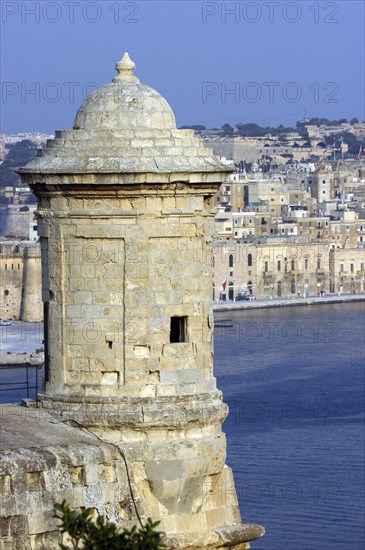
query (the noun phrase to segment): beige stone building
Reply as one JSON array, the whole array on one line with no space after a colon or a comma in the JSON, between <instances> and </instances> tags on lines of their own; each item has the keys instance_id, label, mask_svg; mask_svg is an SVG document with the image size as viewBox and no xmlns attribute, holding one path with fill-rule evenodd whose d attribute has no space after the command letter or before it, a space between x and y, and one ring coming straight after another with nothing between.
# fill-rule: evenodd
<instances>
[{"instance_id":1,"label":"beige stone building","mask_svg":"<svg viewBox=\"0 0 365 550\"><path fill-rule=\"evenodd\" d=\"M261 210L272 215L273 216L280 217L282 213L282 208L289 205L290 200L289 190L280 179L273 180L248 180L248 202L251 204L261 204Z\"/></svg>"},{"instance_id":2,"label":"beige stone building","mask_svg":"<svg viewBox=\"0 0 365 550\"><path fill-rule=\"evenodd\" d=\"M342 248L353 248L359 246L365 246L365 219L358 219L356 212L350 211L343 211L343 219L330 221L329 227L331 231L326 236L330 242L332 242L334 246Z\"/></svg>"},{"instance_id":3,"label":"beige stone building","mask_svg":"<svg viewBox=\"0 0 365 550\"><path fill-rule=\"evenodd\" d=\"M317 241L325 240L329 237L330 233L330 216L309 216L307 217L302 217L297 219L298 231L299 235L307 236L309 240L314 242Z\"/></svg>"},{"instance_id":4,"label":"beige stone building","mask_svg":"<svg viewBox=\"0 0 365 550\"><path fill-rule=\"evenodd\" d=\"M330 271L333 284L333 291L336 292L350 293L354 294L360 292L364 292L365 288L365 248L352 248L342 249L336 248L330 250Z\"/></svg>"},{"instance_id":5,"label":"beige stone building","mask_svg":"<svg viewBox=\"0 0 365 550\"><path fill-rule=\"evenodd\" d=\"M299 243L293 242L281 243L274 239L272 243L265 243L259 244L234 241L222 241L214 243L214 271L213 300L223 299L232 300L237 298L241 293L259 298L270 297L284 297L317 295L321 291L330 292L332 285L330 267L330 246L322 243Z\"/></svg>"},{"instance_id":6,"label":"beige stone building","mask_svg":"<svg viewBox=\"0 0 365 550\"><path fill-rule=\"evenodd\" d=\"M263 528L253 524L242 524L231 470L225 464L226 446L221 424L228 413L213 375L211 236L214 220L212 212L214 196L220 184L228 181L231 170L218 161L195 137L192 130L177 130L174 115L169 105L156 91L140 82L133 72L135 66L126 53L116 66L117 73L112 82L96 90L86 99L77 113L73 130L56 132L55 140L20 172L38 198L38 230L41 238L46 336L46 390L39 398L42 409L62 421L67 419L102 440L107 447L124 453L119 468L129 467L130 487L121 481L118 494L99 492L92 501L96 511L124 525L136 524L137 520L130 494L131 489L141 517L160 520L169 548L248 548L247 542L263 535ZM40 538L54 529L48 513L50 499L39 504L42 515L42 526L33 548L41 548ZM74 507L85 506L90 496L80 482L80 490L70 503ZM72 451L65 451L71 463L84 468L83 461L74 462ZM47 479L58 476L57 466L51 466ZM29 524L29 538L35 535L33 524ZM99 463L95 456L95 481Z\"/></svg>"},{"instance_id":7,"label":"beige stone building","mask_svg":"<svg viewBox=\"0 0 365 550\"><path fill-rule=\"evenodd\" d=\"M264 212L257 212L249 210L242 212L233 212L219 211L215 216L215 230L214 237L221 239L243 239L255 236L266 236L272 234L275 226L275 233L277 230L271 215Z\"/></svg>"}]
</instances>

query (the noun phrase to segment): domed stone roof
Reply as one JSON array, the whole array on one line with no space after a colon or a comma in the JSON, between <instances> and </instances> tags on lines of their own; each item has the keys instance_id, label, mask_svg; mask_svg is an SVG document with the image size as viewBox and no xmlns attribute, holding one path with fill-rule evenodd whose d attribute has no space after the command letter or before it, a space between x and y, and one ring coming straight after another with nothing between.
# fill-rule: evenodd
<instances>
[{"instance_id":1,"label":"domed stone roof","mask_svg":"<svg viewBox=\"0 0 365 550\"><path fill-rule=\"evenodd\" d=\"M118 75L114 78L113 82L100 87L85 99L76 116L74 129L108 129L113 130L145 128L156 129L172 129L176 128L174 113L165 99L156 91L147 85L141 84L139 80L133 73L135 66L126 52L116 66Z\"/></svg>"},{"instance_id":2,"label":"domed stone roof","mask_svg":"<svg viewBox=\"0 0 365 550\"><path fill-rule=\"evenodd\" d=\"M225 181L233 168L223 164L213 155L212 150L205 147L202 139L196 139L193 129L177 129L173 111L164 98L157 92L148 86L141 83L133 73L135 65L126 53L116 65L117 73L112 82L101 87L85 99L76 116L73 130L55 131L55 139L48 141L46 147L38 151L38 155L19 171L23 180L30 184L34 182L45 183L60 181L68 183L94 183L102 181L106 183L170 183L174 181L197 182Z\"/></svg>"}]
</instances>

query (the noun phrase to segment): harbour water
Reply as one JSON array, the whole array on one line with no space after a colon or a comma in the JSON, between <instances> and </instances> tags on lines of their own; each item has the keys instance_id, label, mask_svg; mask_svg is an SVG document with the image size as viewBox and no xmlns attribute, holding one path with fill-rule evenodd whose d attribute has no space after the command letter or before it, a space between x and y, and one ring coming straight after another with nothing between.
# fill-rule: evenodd
<instances>
[{"instance_id":1,"label":"harbour water","mask_svg":"<svg viewBox=\"0 0 365 550\"><path fill-rule=\"evenodd\" d=\"M345 304L215 312L215 376L231 411L223 427L228 439L227 463L233 468L237 492L244 521L261 523L267 530L264 538L252 544L252 550L361 550L365 549L364 530L364 355L365 307L363 302ZM33 351L41 346L43 337L42 325L14 323L12 327L2 327L2 351ZM20 393L7 393L0 400L17 401ZM218 486L223 498L227 488Z\"/></svg>"},{"instance_id":2,"label":"harbour water","mask_svg":"<svg viewBox=\"0 0 365 550\"><path fill-rule=\"evenodd\" d=\"M245 521L261 523L268 531L263 539L252 544L252 548L259 550L359 550L365 549L364 530L364 327L365 314L364 303L313 306L215 313L215 376L231 411L224 426L228 442L228 463L233 469L241 511Z\"/></svg>"}]
</instances>

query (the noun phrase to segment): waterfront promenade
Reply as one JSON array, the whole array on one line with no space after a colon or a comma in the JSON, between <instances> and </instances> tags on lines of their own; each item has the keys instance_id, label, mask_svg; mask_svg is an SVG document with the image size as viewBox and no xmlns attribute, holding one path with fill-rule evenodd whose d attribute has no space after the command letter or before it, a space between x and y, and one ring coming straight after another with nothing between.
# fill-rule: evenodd
<instances>
[{"instance_id":1,"label":"waterfront promenade","mask_svg":"<svg viewBox=\"0 0 365 550\"><path fill-rule=\"evenodd\" d=\"M335 295L315 296L286 298L274 298L256 299L251 301L247 300L239 301L221 301L213 303L213 312L226 311L231 311L243 309L255 309L279 307L296 306L316 305L365 301L365 293L359 293L354 295L350 294Z\"/></svg>"}]
</instances>

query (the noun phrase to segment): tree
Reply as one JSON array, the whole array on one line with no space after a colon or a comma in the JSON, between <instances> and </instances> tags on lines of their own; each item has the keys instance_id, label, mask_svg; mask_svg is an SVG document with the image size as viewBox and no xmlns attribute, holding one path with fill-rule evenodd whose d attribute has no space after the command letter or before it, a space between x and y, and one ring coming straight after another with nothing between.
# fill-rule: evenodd
<instances>
[{"instance_id":1,"label":"tree","mask_svg":"<svg viewBox=\"0 0 365 550\"><path fill-rule=\"evenodd\" d=\"M153 522L149 517L145 526L140 529L134 527L120 531L114 523L105 521L104 516L98 516L95 522L92 519L92 509L88 508L80 512L72 510L64 500L63 502L54 504L54 517L61 520L60 529L62 533L67 533L70 537L70 543L72 546L59 545L61 550L76 550L80 549L87 550L158 550L166 548L161 541L161 533L155 530L158 524Z\"/></svg>"},{"instance_id":2,"label":"tree","mask_svg":"<svg viewBox=\"0 0 365 550\"><path fill-rule=\"evenodd\" d=\"M222 126L223 134L223 136L233 136L234 132L234 129L230 124L226 123Z\"/></svg>"},{"instance_id":3,"label":"tree","mask_svg":"<svg viewBox=\"0 0 365 550\"><path fill-rule=\"evenodd\" d=\"M0 167L0 186L12 186L16 185L20 182L20 178L15 171L19 168L27 164L37 153L37 147L35 143L29 140L22 140L10 146L8 153L4 161Z\"/></svg>"},{"instance_id":4,"label":"tree","mask_svg":"<svg viewBox=\"0 0 365 550\"><path fill-rule=\"evenodd\" d=\"M360 145L361 147L362 142L358 140L358 139L355 135L350 132L344 132L341 137L342 137L343 141L348 145L348 152L353 155L357 155L359 151Z\"/></svg>"}]
</instances>

